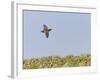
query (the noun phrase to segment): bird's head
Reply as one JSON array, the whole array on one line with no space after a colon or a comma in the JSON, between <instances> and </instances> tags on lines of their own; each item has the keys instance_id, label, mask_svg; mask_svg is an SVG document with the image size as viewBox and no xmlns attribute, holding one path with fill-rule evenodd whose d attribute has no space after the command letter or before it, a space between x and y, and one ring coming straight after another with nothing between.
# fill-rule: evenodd
<instances>
[{"instance_id":1,"label":"bird's head","mask_svg":"<svg viewBox=\"0 0 100 80\"><path fill-rule=\"evenodd\" d=\"M45 23L44 25L43 23L43 27L46 27Z\"/></svg>"}]
</instances>

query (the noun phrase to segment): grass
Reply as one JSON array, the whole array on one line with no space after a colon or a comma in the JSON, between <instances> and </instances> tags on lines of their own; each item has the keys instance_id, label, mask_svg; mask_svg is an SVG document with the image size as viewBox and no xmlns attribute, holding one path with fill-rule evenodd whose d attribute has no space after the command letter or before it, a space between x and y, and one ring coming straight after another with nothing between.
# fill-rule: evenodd
<instances>
[{"instance_id":1,"label":"grass","mask_svg":"<svg viewBox=\"0 0 100 80\"><path fill-rule=\"evenodd\" d=\"M50 56L46 57L36 58L27 59L23 60L23 69L33 69L48 68L54 68L69 67L75 67L90 66L91 64L91 55L89 54L83 54L76 56L70 55L62 57L58 56Z\"/></svg>"}]
</instances>

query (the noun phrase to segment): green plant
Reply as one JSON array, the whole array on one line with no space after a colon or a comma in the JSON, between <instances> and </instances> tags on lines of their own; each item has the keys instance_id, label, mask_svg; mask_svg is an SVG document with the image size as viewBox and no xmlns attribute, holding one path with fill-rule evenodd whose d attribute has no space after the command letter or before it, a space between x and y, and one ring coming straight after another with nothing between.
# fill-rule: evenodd
<instances>
[{"instance_id":1,"label":"green plant","mask_svg":"<svg viewBox=\"0 0 100 80\"><path fill-rule=\"evenodd\" d=\"M58 56L50 56L46 57L36 58L27 59L23 60L23 69L32 69L47 68L56 68L60 67L58 68L63 67L73 67L86 66L90 66L91 64L91 55L89 54L82 54L77 56L71 55L70 55L62 57Z\"/></svg>"}]
</instances>

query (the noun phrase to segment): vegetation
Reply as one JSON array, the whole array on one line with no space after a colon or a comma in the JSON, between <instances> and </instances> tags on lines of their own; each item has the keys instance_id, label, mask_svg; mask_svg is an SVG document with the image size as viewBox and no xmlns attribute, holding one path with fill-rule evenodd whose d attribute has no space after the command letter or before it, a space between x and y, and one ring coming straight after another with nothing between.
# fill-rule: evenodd
<instances>
[{"instance_id":1,"label":"vegetation","mask_svg":"<svg viewBox=\"0 0 100 80\"><path fill-rule=\"evenodd\" d=\"M89 54L84 54L76 56L70 55L62 57L58 56L50 56L46 57L36 58L27 59L23 60L23 69L32 69L47 68L53 68L68 67L78 67L82 66L80 67L85 66L90 66L91 64L91 55Z\"/></svg>"}]
</instances>

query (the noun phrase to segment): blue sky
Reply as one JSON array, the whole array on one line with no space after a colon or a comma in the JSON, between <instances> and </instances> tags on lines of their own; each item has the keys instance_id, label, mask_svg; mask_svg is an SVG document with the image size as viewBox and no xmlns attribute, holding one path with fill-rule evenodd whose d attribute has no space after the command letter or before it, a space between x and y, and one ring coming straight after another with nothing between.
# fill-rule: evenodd
<instances>
[{"instance_id":1,"label":"blue sky","mask_svg":"<svg viewBox=\"0 0 100 80\"><path fill-rule=\"evenodd\" d=\"M55 55L62 56L63 56L71 54L77 55L83 53L91 53L91 14L85 13L73 13L69 12L69 13L58 12L54 12L38 11L32 11L24 10L23 13L23 54L24 58L40 57L52 55L57 56ZM48 28L52 29L49 34L49 38L46 38L44 34L45 33L41 33L41 30L43 30L43 24L45 24L49 27Z\"/></svg>"}]
</instances>

